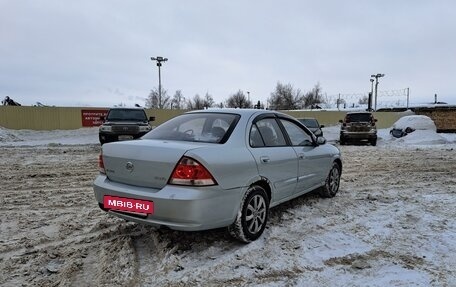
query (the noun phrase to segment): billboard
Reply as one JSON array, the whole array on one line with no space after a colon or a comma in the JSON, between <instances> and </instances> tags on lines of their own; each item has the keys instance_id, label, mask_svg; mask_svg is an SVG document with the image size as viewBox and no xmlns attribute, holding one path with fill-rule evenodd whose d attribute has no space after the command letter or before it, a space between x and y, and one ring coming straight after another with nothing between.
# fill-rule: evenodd
<instances>
[{"instance_id":1,"label":"billboard","mask_svg":"<svg viewBox=\"0 0 456 287\"><path fill-rule=\"evenodd\" d=\"M89 127L100 126L102 123L101 117L106 117L107 114L109 109L96 109L86 110L82 109L81 111L82 125L84 127Z\"/></svg>"}]
</instances>

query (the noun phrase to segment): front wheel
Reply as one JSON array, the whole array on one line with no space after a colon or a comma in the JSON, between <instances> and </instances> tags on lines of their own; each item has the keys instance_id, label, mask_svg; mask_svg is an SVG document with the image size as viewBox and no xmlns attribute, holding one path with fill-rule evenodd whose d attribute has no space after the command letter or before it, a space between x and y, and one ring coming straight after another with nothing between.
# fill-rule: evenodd
<instances>
[{"instance_id":1,"label":"front wheel","mask_svg":"<svg viewBox=\"0 0 456 287\"><path fill-rule=\"evenodd\" d=\"M323 197L327 198L334 197L338 191L340 183L341 172L341 168L337 162L334 162L327 178L326 179L325 184L320 189L320 196Z\"/></svg>"},{"instance_id":2,"label":"front wheel","mask_svg":"<svg viewBox=\"0 0 456 287\"><path fill-rule=\"evenodd\" d=\"M228 229L231 235L235 238L243 242L248 243L255 240L260 237L266 227L269 209L269 199L265 190L261 186L254 185L247 191L242 202L240 210L235 221Z\"/></svg>"}]
</instances>

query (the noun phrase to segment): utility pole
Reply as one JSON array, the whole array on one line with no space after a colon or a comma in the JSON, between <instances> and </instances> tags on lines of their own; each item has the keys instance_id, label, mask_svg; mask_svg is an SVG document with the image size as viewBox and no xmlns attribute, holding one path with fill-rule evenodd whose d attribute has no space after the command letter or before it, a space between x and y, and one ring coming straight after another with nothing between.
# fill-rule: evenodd
<instances>
[{"instance_id":1,"label":"utility pole","mask_svg":"<svg viewBox=\"0 0 456 287\"><path fill-rule=\"evenodd\" d=\"M161 93L162 92L161 85L161 71L160 69L162 65L162 62L165 62L169 59L159 56L157 57L151 57L152 62L153 61L156 61L156 65L158 66L159 78L159 92L158 107L161 108L162 108Z\"/></svg>"},{"instance_id":2,"label":"utility pole","mask_svg":"<svg viewBox=\"0 0 456 287\"><path fill-rule=\"evenodd\" d=\"M375 104L374 109L376 112L377 108L377 99L378 85L379 81L378 83L378 78L384 77L385 75L386 74L381 74L379 73L375 75L371 75L371 78L375 78L376 83L375 84Z\"/></svg>"},{"instance_id":3,"label":"utility pole","mask_svg":"<svg viewBox=\"0 0 456 287\"><path fill-rule=\"evenodd\" d=\"M409 102L410 88L407 88L407 110L409 107Z\"/></svg>"},{"instance_id":4,"label":"utility pole","mask_svg":"<svg viewBox=\"0 0 456 287\"><path fill-rule=\"evenodd\" d=\"M369 93L368 102L368 111L372 111L372 105L373 89L373 85L374 79L371 78L370 80L371 84L371 92Z\"/></svg>"}]
</instances>

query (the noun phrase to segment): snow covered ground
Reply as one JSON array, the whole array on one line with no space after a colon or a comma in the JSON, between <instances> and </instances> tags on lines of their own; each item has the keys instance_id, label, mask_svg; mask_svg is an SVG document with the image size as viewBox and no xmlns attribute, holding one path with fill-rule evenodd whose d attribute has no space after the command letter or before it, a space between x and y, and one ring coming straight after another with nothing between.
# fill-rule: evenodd
<instances>
[{"instance_id":1,"label":"snow covered ground","mask_svg":"<svg viewBox=\"0 0 456 287\"><path fill-rule=\"evenodd\" d=\"M3 168L0 176L0 286L305 286L456 286L456 181L454 174L456 167L456 134L440 134L430 131L418 131L399 139L391 137L388 130L380 130L377 147L357 145L340 147L344 160L344 165L340 193L333 199L322 199L312 193L272 209L268 227L260 239L247 245L236 242L222 229L199 232L180 232L140 225L109 216L98 208L93 196L92 183L97 174L97 157L100 151L97 128L70 131L51 131L47 132L0 130L0 158ZM322 129L328 141L337 144L339 126Z\"/></svg>"}]
</instances>

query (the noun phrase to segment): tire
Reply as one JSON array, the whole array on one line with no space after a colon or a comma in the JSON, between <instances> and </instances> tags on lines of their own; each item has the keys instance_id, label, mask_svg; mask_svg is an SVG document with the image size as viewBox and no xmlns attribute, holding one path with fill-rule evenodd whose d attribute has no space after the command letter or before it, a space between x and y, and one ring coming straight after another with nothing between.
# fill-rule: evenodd
<instances>
[{"instance_id":1,"label":"tire","mask_svg":"<svg viewBox=\"0 0 456 287\"><path fill-rule=\"evenodd\" d=\"M339 141L340 145L345 145L346 142L344 138L342 137L341 136Z\"/></svg>"},{"instance_id":2,"label":"tire","mask_svg":"<svg viewBox=\"0 0 456 287\"><path fill-rule=\"evenodd\" d=\"M375 140L371 140L370 142L372 146L376 146L377 142L377 139L373 139Z\"/></svg>"},{"instance_id":3,"label":"tire","mask_svg":"<svg viewBox=\"0 0 456 287\"><path fill-rule=\"evenodd\" d=\"M333 163L333 164L324 185L320 189L320 196L325 198L329 198L334 197L337 193L339 189L340 184L341 168L338 163L334 162Z\"/></svg>"},{"instance_id":4,"label":"tire","mask_svg":"<svg viewBox=\"0 0 456 287\"><path fill-rule=\"evenodd\" d=\"M251 242L259 238L265 229L267 223L269 212L269 199L265 190L261 186L254 185L249 188L245 195L241 204L241 208L234 223L228 227L229 234L235 238L245 243Z\"/></svg>"}]
</instances>

